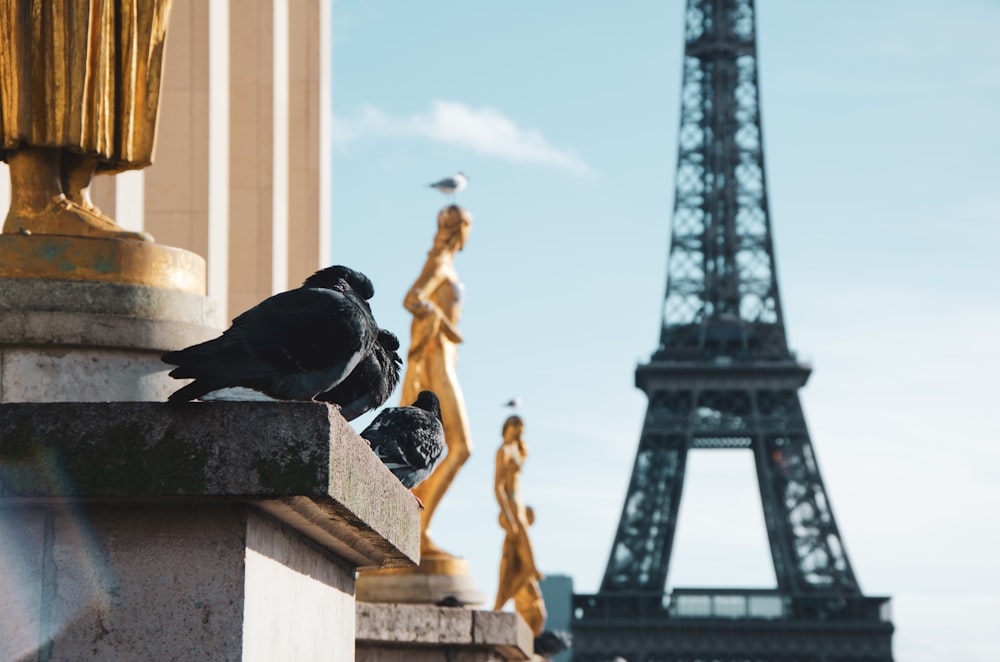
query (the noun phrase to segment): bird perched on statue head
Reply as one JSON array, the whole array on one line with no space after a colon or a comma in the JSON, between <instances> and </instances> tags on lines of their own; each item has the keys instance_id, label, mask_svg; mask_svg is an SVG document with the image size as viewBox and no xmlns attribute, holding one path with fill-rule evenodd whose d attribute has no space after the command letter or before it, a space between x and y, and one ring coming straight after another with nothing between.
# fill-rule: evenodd
<instances>
[{"instance_id":1,"label":"bird perched on statue head","mask_svg":"<svg viewBox=\"0 0 1000 662\"><path fill-rule=\"evenodd\" d=\"M398 338L390 331L380 328L377 333L376 341L369 353L347 378L335 387L316 396L315 400L337 404L343 417L349 421L384 404L398 384L402 362L401 358L397 351L400 346Z\"/></svg>"},{"instance_id":2,"label":"bird perched on statue head","mask_svg":"<svg viewBox=\"0 0 1000 662\"><path fill-rule=\"evenodd\" d=\"M377 456L402 483L406 488L412 488L428 477L445 454L446 447L441 419L440 402L433 391L421 391L411 406L384 408L360 435L367 441Z\"/></svg>"},{"instance_id":3,"label":"bird perched on statue head","mask_svg":"<svg viewBox=\"0 0 1000 662\"><path fill-rule=\"evenodd\" d=\"M515 396L502 405L512 410L516 410L518 408L523 404L523 399L519 396Z\"/></svg>"},{"instance_id":4,"label":"bird perched on statue head","mask_svg":"<svg viewBox=\"0 0 1000 662\"><path fill-rule=\"evenodd\" d=\"M177 366L169 374L177 379L194 378L192 382L168 396L170 402L182 402L199 398L217 390L232 387L246 387L273 398L289 400L310 400L342 383L373 350L379 331L367 302L374 292L371 282L364 274L338 264L319 271L307 278L301 287L274 295L234 319L231 326L220 337L163 355L162 361Z\"/></svg>"},{"instance_id":5,"label":"bird perched on statue head","mask_svg":"<svg viewBox=\"0 0 1000 662\"><path fill-rule=\"evenodd\" d=\"M449 177L444 178L436 182L429 184L428 186L436 189L442 193L448 195L453 195L465 189L468 182L468 177L460 171Z\"/></svg>"}]
</instances>

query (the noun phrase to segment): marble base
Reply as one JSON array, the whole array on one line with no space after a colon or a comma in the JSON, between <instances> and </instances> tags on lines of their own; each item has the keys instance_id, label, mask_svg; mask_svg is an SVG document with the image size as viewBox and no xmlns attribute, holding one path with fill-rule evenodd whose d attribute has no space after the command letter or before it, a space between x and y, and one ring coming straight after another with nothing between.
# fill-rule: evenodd
<instances>
[{"instance_id":1,"label":"marble base","mask_svg":"<svg viewBox=\"0 0 1000 662\"><path fill-rule=\"evenodd\" d=\"M186 382L168 377L169 367L160 360L162 353L216 337L223 326L222 310L208 297L188 291L121 283L57 280L38 278L0 278L0 402L161 401Z\"/></svg>"}]
</instances>

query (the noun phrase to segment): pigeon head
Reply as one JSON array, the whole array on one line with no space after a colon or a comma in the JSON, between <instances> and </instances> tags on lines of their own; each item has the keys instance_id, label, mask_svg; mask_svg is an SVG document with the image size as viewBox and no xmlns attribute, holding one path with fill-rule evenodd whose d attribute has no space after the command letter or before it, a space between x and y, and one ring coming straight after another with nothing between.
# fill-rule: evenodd
<instances>
[{"instance_id":1,"label":"pigeon head","mask_svg":"<svg viewBox=\"0 0 1000 662\"><path fill-rule=\"evenodd\" d=\"M362 273L342 265L334 265L318 271L304 281L303 287L312 287L343 290L343 281L359 296L366 300L371 299L374 294L374 287L369 278Z\"/></svg>"},{"instance_id":2,"label":"pigeon head","mask_svg":"<svg viewBox=\"0 0 1000 662\"><path fill-rule=\"evenodd\" d=\"M438 398L434 392L425 390L420 392L417 398L411 406L413 406L428 412L435 416L441 422L441 416L440 403Z\"/></svg>"},{"instance_id":3,"label":"pigeon head","mask_svg":"<svg viewBox=\"0 0 1000 662\"><path fill-rule=\"evenodd\" d=\"M382 348L390 352L398 350L400 346L399 338L393 333L383 328L379 328L377 336L377 341Z\"/></svg>"}]
</instances>

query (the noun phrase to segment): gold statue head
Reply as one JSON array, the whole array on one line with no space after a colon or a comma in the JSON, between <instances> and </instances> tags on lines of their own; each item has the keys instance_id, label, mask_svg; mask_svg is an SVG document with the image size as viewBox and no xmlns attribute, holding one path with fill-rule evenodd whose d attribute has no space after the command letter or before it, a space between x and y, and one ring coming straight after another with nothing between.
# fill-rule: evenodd
<instances>
[{"instance_id":1,"label":"gold statue head","mask_svg":"<svg viewBox=\"0 0 1000 662\"><path fill-rule=\"evenodd\" d=\"M502 435L505 442L512 441L520 438L523 432L524 426L523 420L520 416L512 415L505 420L502 430Z\"/></svg>"},{"instance_id":2,"label":"gold statue head","mask_svg":"<svg viewBox=\"0 0 1000 662\"><path fill-rule=\"evenodd\" d=\"M464 247L471 229L472 217L467 211L456 205L451 205L439 211L438 220L438 228L433 247L437 250L450 250L459 251Z\"/></svg>"}]
</instances>

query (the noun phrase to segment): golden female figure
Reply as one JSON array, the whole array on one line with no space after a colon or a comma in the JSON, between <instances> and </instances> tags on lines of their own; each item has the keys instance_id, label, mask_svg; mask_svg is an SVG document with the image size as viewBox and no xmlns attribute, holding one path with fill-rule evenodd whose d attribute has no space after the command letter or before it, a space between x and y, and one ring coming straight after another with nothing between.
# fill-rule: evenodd
<instances>
[{"instance_id":1,"label":"golden female figure","mask_svg":"<svg viewBox=\"0 0 1000 662\"><path fill-rule=\"evenodd\" d=\"M404 299L403 306L413 314L411 330L411 343L400 402L407 404L413 402L421 390L435 391L440 401L442 420L448 452L431 476L413 490L426 506L421 515L421 556L446 555L429 539L429 527L440 500L471 453L471 439L464 401L455 370L458 344L462 341L458 326L463 288L454 266L454 255L465 246L471 226L472 216L462 209L453 204L439 212L437 233L422 272Z\"/></svg>"},{"instance_id":2,"label":"golden female figure","mask_svg":"<svg viewBox=\"0 0 1000 662\"><path fill-rule=\"evenodd\" d=\"M530 540L528 536L528 529L533 519L531 509L525 506L520 493L519 482L521 467L527 458L527 446L523 439L523 420L517 416L511 416L505 422L503 428L503 442L496 454L495 493L500 509L500 524L506 533L501 560L497 595L494 610L499 612L510 598L515 600L515 609L522 617L536 636L541 633L547 616L538 581L544 577L537 569Z\"/></svg>"},{"instance_id":3,"label":"golden female figure","mask_svg":"<svg viewBox=\"0 0 1000 662\"><path fill-rule=\"evenodd\" d=\"M0 5L0 157L10 165L11 205L4 227L6 233L19 232L150 240L149 235L124 231L90 200L89 187L95 172L112 173L149 166L152 160L166 28L172 0L4 0Z\"/></svg>"}]
</instances>

